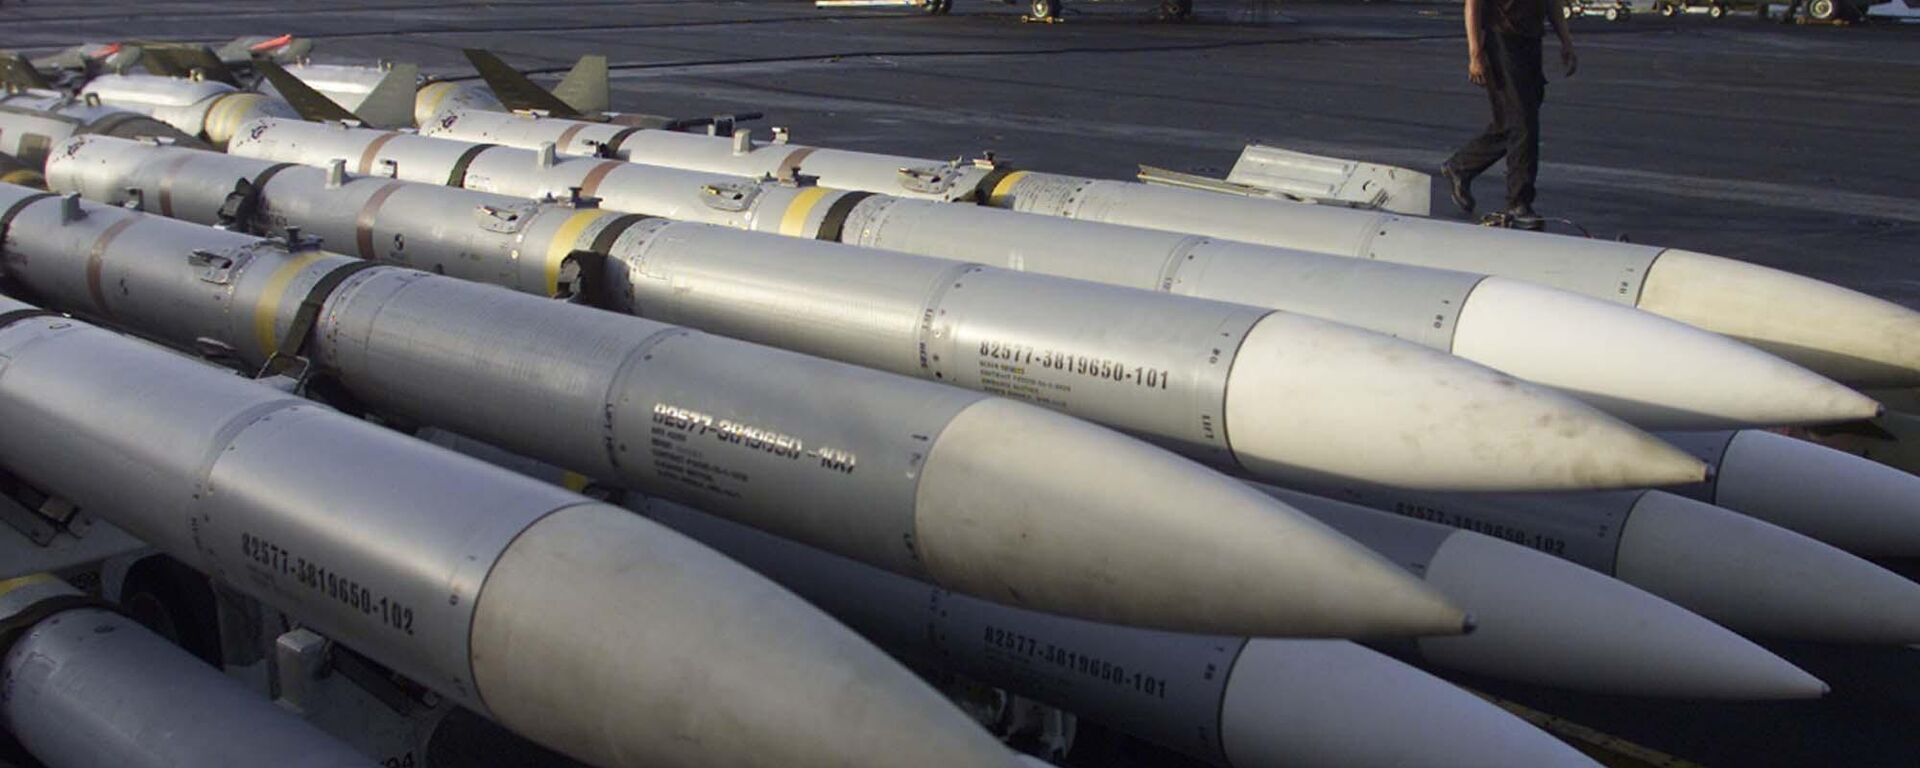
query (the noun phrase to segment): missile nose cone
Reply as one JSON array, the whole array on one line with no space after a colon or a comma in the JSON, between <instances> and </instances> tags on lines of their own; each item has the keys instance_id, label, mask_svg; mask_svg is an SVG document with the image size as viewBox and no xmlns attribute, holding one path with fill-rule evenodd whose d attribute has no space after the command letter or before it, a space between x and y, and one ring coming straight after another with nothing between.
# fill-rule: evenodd
<instances>
[{"instance_id":1,"label":"missile nose cone","mask_svg":"<svg viewBox=\"0 0 1920 768\"><path fill-rule=\"evenodd\" d=\"M597 766L677 765L1016 766L1013 755L917 678L821 612L749 570L656 523L605 505L581 505L556 511L522 533L493 567L477 600L471 643L473 678L482 700L496 718L540 742ZM580 584L606 586L588 593Z\"/></svg>"},{"instance_id":2,"label":"missile nose cone","mask_svg":"<svg viewBox=\"0 0 1920 768\"><path fill-rule=\"evenodd\" d=\"M1350 643L1332 641L1253 639L1247 643L1231 671L1221 709L1221 742L1228 764L1239 766L1437 766L1594 768L1597 764L1545 732L1467 692L1398 661Z\"/></svg>"},{"instance_id":3,"label":"missile nose cone","mask_svg":"<svg viewBox=\"0 0 1920 768\"><path fill-rule=\"evenodd\" d=\"M1819 423L1871 418L1880 407L1872 399L1817 374L1745 344L1676 321L1609 302L1510 279L1489 277L1476 286L1463 305L1453 344L1454 354L1531 382L1561 390L1636 425L1647 428L1691 429Z\"/></svg>"},{"instance_id":4,"label":"missile nose cone","mask_svg":"<svg viewBox=\"0 0 1920 768\"><path fill-rule=\"evenodd\" d=\"M1620 538L1614 575L1744 634L1821 642L1903 645L1920 641L1920 586L1877 565L1809 537L1729 510L1657 491L1649 491L1634 505Z\"/></svg>"},{"instance_id":5,"label":"missile nose cone","mask_svg":"<svg viewBox=\"0 0 1920 768\"><path fill-rule=\"evenodd\" d=\"M1426 573L1426 581L1485 616L1482 626L1469 637L1419 639L1420 656L1433 664L1502 678L1527 680L1590 693L1699 699L1758 700L1807 698L1821 695L1822 682L1747 639L1667 601L1599 573L1526 548L1478 534L1463 532L1452 534L1431 557Z\"/></svg>"},{"instance_id":6,"label":"missile nose cone","mask_svg":"<svg viewBox=\"0 0 1920 768\"><path fill-rule=\"evenodd\" d=\"M1856 554L1871 557L1920 557L1920 476L1809 442L1765 431L1743 430L1733 438L1721 459L1714 499L1717 504L1804 534Z\"/></svg>"},{"instance_id":7,"label":"missile nose cone","mask_svg":"<svg viewBox=\"0 0 1920 768\"><path fill-rule=\"evenodd\" d=\"M1582 402L1452 356L1378 334L1298 315L1275 313L1264 317L1247 336L1232 370L1227 398L1227 429L1237 457L1248 470L1267 477L1335 478L1423 489L1475 491L1560 490L1654 486L1702 481L1704 463Z\"/></svg>"},{"instance_id":8,"label":"missile nose cone","mask_svg":"<svg viewBox=\"0 0 1920 768\"><path fill-rule=\"evenodd\" d=\"M945 428L930 452L918 490L915 547L932 575L945 586L1011 605L1121 624L1213 634L1337 637L1455 634L1462 630L1463 613L1424 583L1309 517L1240 483L1175 455L1071 418L989 398L968 407ZM1059 483L1061 477L1098 477L1099 483Z\"/></svg>"},{"instance_id":9,"label":"missile nose cone","mask_svg":"<svg viewBox=\"0 0 1920 768\"><path fill-rule=\"evenodd\" d=\"M1691 251L1668 249L1659 255L1648 272L1638 303L1639 308L1744 341L1846 384L1863 387L1896 387L1920 385L1920 312L1846 288L1783 271Z\"/></svg>"}]
</instances>

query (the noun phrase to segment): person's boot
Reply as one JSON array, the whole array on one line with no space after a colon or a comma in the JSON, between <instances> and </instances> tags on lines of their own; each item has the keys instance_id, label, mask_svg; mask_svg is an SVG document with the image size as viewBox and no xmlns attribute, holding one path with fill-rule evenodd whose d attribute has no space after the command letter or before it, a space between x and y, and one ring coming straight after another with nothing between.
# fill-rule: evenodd
<instances>
[{"instance_id":1,"label":"person's boot","mask_svg":"<svg viewBox=\"0 0 1920 768\"><path fill-rule=\"evenodd\" d=\"M1442 177L1448 184L1451 197L1456 206L1465 214L1472 214L1477 206L1471 191L1472 176L1465 175L1449 164L1443 164L1441 171Z\"/></svg>"},{"instance_id":2,"label":"person's boot","mask_svg":"<svg viewBox=\"0 0 1920 768\"><path fill-rule=\"evenodd\" d=\"M1526 203L1520 203L1509 206L1503 213L1511 228L1532 231L1542 231L1544 227L1544 219L1540 216Z\"/></svg>"}]
</instances>

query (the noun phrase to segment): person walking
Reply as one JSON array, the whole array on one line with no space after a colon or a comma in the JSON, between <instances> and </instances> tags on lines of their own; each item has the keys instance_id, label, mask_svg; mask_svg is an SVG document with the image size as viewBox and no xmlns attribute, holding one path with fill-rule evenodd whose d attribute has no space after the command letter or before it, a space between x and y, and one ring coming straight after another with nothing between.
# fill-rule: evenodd
<instances>
[{"instance_id":1,"label":"person walking","mask_svg":"<svg viewBox=\"0 0 1920 768\"><path fill-rule=\"evenodd\" d=\"M1486 88L1493 109L1490 126L1455 153L1441 168L1455 203L1469 215L1476 209L1470 186L1476 177L1504 157L1507 163L1507 203L1503 217L1514 227L1535 230L1543 229L1544 221L1533 211L1538 167L1539 111L1545 95L1542 42L1546 25L1551 25L1558 37L1564 74L1570 78L1577 69L1578 60L1559 0L1465 0L1465 21L1468 43L1470 81Z\"/></svg>"}]
</instances>

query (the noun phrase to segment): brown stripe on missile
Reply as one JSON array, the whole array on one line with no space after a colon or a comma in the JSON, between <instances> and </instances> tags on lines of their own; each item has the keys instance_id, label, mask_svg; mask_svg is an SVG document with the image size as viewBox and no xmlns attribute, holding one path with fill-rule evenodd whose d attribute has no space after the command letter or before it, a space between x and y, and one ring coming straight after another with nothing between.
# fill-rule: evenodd
<instances>
[{"instance_id":1,"label":"brown stripe on missile","mask_svg":"<svg viewBox=\"0 0 1920 768\"><path fill-rule=\"evenodd\" d=\"M373 165L378 153L386 144L400 135L396 133L385 133L368 144L359 160L358 167L358 175L370 175Z\"/></svg>"},{"instance_id":2,"label":"brown stripe on missile","mask_svg":"<svg viewBox=\"0 0 1920 768\"><path fill-rule=\"evenodd\" d=\"M139 216L129 215L107 228L92 245L86 267L86 278L88 291L100 315L111 317L112 313L108 307L104 288L102 284L103 261L106 250L121 233L139 220Z\"/></svg>"},{"instance_id":3,"label":"brown stripe on missile","mask_svg":"<svg viewBox=\"0 0 1920 768\"><path fill-rule=\"evenodd\" d=\"M616 168L627 164L623 161L613 160L607 160L597 165L585 175L581 183L581 194L585 196L594 196L607 175L608 175Z\"/></svg>"},{"instance_id":4,"label":"brown stripe on missile","mask_svg":"<svg viewBox=\"0 0 1920 768\"><path fill-rule=\"evenodd\" d=\"M185 165L193 159L193 154L183 154L170 161L164 166L159 184L158 205L160 215L170 218L174 216L172 201L174 185L180 171Z\"/></svg>"},{"instance_id":5,"label":"brown stripe on missile","mask_svg":"<svg viewBox=\"0 0 1920 768\"><path fill-rule=\"evenodd\" d=\"M376 258L373 241L373 228L379 210L390 196L405 186L405 182L393 181L382 187L370 196L359 212L356 219L356 242L359 256L370 261Z\"/></svg>"},{"instance_id":6,"label":"brown stripe on missile","mask_svg":"<svg viewBox=\"0 0 1920 768\"><path fill-rule=\"evenodd\" d=\"M570 152L567 148L572 139L581 131L592 124L583 122L569 126L556 140L555 145L556 151L563 152Z\"/></svg>"},{"instance_id":7,"label":"brown stripe on missile","mask_svg":"<svg viewBox=\"0 0 1920 768\"><path fill-rule=\"evenodd\" d=\"M797 178L801 165L805 159L818 149L813 147L809 147L794 151L783 159L774 177L780 180L791 180Z\"/></svg>"}]
</instances>

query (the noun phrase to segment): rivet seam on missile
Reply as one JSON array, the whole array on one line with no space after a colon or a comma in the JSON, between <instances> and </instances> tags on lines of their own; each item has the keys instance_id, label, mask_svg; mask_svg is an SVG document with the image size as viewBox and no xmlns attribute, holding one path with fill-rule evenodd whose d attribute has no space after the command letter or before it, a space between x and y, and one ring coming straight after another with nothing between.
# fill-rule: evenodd
<instances>
[{"instance_id":1,"label":"rivet seam on missile","mask_svg":"<svg viewBox=\"0 0 1920 768\"><path fill-rule=\"evenodd\" d=\"M561 225L550 242L545 264L545 278L546 294L550 297L558 295L561 269L565 261L574 250L574 246L588 225L601 218L614 216L611 212L599 209L574 211Z\"/></svg>"},{"instance_id":2,"label":"rivet seam on missile","mask_svg":"<svg viewBox=\"0 0 1920 768\"><path fill-rule=\"evenodd\" d=\"M166 163L163 169L159 185L158 205L160 214L171 218L174 214L172 204L173 192L176 180L182 168L194 159L194 155L184 154Z\"/></svg>"},{"instance_id":3,"label":"rivet seam on missile","mask_svg":"<svg viewBox=\"0 0 1920 768\"><path fill-rule=\"evenodd\" d=\"M817 240L840 243L845 224L855 207L865 200L874 197L874 193L862 191L854 191L841 194L829 207L816 234Z\"/></svg>"},{"instance_id":4,"label":"rivet seam on missile","mask_svg":"<svg viewBox=\"0 0 1920 768\"><path fill-rule=\"evenodd\" d=\"M270 355L278 348L276 326L280 307L295 277L314 262L331 255L324 251L310 251L301 254L279 266L270 276L254 311L255 336L263 355Z\"/></svg>"},{"instance_id":5,"label":"rivet seam on missile","mask_svg":"<svg viewBox=\"0 0 1920 768\"><path fill-rule=\"evenodd\" d=\"M453 165L444 186L459 188L464 188L469 167L481 154L488 150L500 146L495 144L476 144L463 152ZM591 190L584 193L591 194Z\"/></svg>"},{"instance_id":6,"label":"rivet seam on missile","mask_svg":"<svg viewBox=\"0 0 1920 768\"><path fill-rule=\"evenodd\" d=\"M986 201L988 205L996 207L1006 207L1011 188L1021 180L1028 176L1028 171L1015 171L1009 173L996 184L988 195Z\"/></svg>"},{"instance_id":7,"label":"rivet seam on missile","mask_svg":"<svg viewBox=\"0 0 1920 768\"><path fill-rule=\"evenodd\" d=\"M372 140L364 149L358 161L357 167L359 175L371 175L373 164L380 149L401 134L395 133L385 133Z\"/></svg>"},{"instance_id":8,"label":"rivet seam on missile","mask_svg":"<svg viewBox=\"0 0 1920 768\"><path fill-rule=\"evenodd\" d=\"M359 257L371 260L377 258L373 241L373 230L380 209L389 198L405 186L405 182L397 181L390 181L372 194L363 205L356 218L356 245Z\"/></svg>"},{"instance_id":9,"label":"rivet seam on missile","mask_svg":"<svg viewBox=\"0 0 1920 768\"><path fill-rule=\"evenodd\" d=\"M779 234L789 236L802 236L807 220L818 203L829 194L829 190L821 187L809 187L799 191L782 215L779 227Z\"/></svg>"},{"instance_id":10,"label":"rivet seam on missile","mask_svg":"<svg viewBox=\"0 0 1920 768\"><path fill-rule=\"evenodd\" d=\"M97 309L103 316L112 317L113 314L107 305L105 292L102 281L103 262L106 250L119 235L138 221L137 217L129 216L112 224L95 240L90 249L85 270L88 291Z\"/></svg>"}]
</instances>

